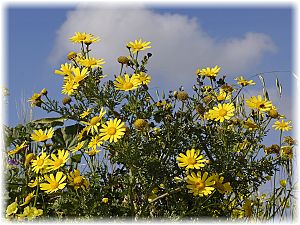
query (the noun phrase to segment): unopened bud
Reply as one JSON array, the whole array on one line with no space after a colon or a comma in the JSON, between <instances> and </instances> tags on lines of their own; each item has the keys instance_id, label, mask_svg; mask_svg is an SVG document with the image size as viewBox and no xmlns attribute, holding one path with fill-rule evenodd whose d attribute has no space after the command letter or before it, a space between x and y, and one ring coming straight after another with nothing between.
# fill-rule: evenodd
<instances>
[{"instance_id":1,"label":"unopened bud","mask_svg":"<svg viewBox=\"0 0 300 225\"><path fill-rule=\"evenodd\" d=\"M62 101L63 105L69 104L72 100L70 97L66 96L67 97L64 97Z\"/></svg>"}]
</instances>

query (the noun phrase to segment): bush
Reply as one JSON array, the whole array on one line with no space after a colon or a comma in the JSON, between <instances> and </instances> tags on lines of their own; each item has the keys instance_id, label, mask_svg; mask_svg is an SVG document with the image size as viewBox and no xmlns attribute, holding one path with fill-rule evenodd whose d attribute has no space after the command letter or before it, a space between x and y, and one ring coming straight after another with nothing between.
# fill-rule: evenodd
<instances>
[{"instance_id":1,"label":"bush","mask_svg":"<svg viewBox=\"0 0 300 225\"><path fill-rule=\"evenodd\" d=\"M90 57L91 45L100 40L90 34L77 32L70 40L81 45L81 52L70 52L67 56L68 62L55 71L63 81L62 93L66 95L61 102L51 99L46 89L34 94L29 100L32 107L39 107L49 113L54 111L59 116L50 118L41 118L16 127L5 127L7 155L5 171L6 175L6 183L9 199L7 203L6 218L21 220L40 218L81 218L85 219L102 218L128 219L151 218L165 218L176 220L189 218L196 219L201 217L252 220L268 220L272 218L288 218L294 211L292 171L294 139L283 134L291 129L290 121L280 114L272 103L264 86L264 94L245 99L243 91L256 83L241 76L236 78L236 83L232 84L228 83L225 76L220 76L220 67L197 68L193 93L188 93L181 88L173 92L151 94L148 87L151 80L146 67L153 54L149 53L142 55L145 50L151 48L150 43L136 40L127 44L129 56L119 56L120 72L113 80L105 81L102 69L105 60ZM263 142L268 133L271 124L278 131L279 141L270 146L265 146ZM281 95L281 87L277 80L277 85Z\"/></svg>"}]
</instances>

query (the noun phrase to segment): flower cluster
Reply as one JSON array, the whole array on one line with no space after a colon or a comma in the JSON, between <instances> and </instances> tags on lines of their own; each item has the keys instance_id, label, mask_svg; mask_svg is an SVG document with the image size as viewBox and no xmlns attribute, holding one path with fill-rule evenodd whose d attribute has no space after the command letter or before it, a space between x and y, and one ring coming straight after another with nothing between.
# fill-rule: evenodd
<instances>
[{"instance_id":1,"label":"flower cluster","mask_svg":"<svg viewBox=\"0 0 300 225\"><path fill-rule=\"evenodd\" d=\"M263 93L245 98L243 91L256 85L255 78L247 79L242 75L229 82L218 65L196 69L196 82L192 89L181 88L167 92L154 92L150 85L152 78L148 73L147 65L153 54L144 51L151 49L151 43L140 38L129 42L124 46L128 51L128 55L119 56L115 63L121 67L111 79L105 72L105 60L92 55L92 46L101 40L92 34L84 32L77 32L69 40L78 46L81 51L66 54L66 62L53 72L63 78L61 101L51 99L45 88L28 99L31 107L38 107L55 117L43 118L12 128L6 127L7 163L5 168L8 197L6 215L7 219L28 220L45 217L68 218L78 217L87 218L129 218L154 218L167 217L172 219L190 216L195 217L204 216L218 218L269 219L284 215L288 206L292 208L293 174L293 164L296 142L290 135L293 123L282 115L269 96L264 85ZM264 140L272 127L279 140L273 137L271 146L266 146ZM257 191L266 185L269 193L263 194Z\"/></svg>"}]
</instances>

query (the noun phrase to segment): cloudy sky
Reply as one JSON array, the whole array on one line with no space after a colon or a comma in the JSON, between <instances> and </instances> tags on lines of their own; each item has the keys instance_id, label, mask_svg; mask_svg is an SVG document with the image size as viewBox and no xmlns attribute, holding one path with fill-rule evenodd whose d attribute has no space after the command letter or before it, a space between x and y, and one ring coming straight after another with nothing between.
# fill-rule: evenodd
<instances>
[{"instance_id":1,"label":"cloudy sky","mask_svg":"<svg viewBox=\"0 0 300 225\"><path fill-rule=\"evenodd\" d=\"M218 65L222 67L222 74L226 75L231 79L241 74L248 78L261 72L278 71L292 71L292 48L293 26L292 21L293 9L289 7L238 7L226 7L220 8L205 6L152 6L134 5L136 6L80 5L49 7L19 7L15 5L7 7L7 37L8 73L7 80L10 91L8 113L8 124L15 125L21 121L19 117L22 99L28 99L34 92L38 92L45 87L49 90L49 95L54 98L62 99L61 89L62 81L61 77L53 74L54 70L59 68L65 61L66 54L70 51L78 50L78 46L67 41L76 31L93 33L101 38L100 42L94 45L92 54L96 57L105 59L104 72L112 78L119 70L119 66L115 59L120 55L127 55L126 43L139 38L152 42L151 52L153 56L148 69L153 78L150 88L168 91L183 85L185 89L189 91L195 79L195 72L198 67L202 67ZM286 114L291 115L291 83L293 82L291 72L266 73L266 79L271 98ZM275 80L277 76L283 84L284 97L280 100L275 87ZM35 108L33 117L37 118L44 114ZM262 88L258 79L254 78L257 83L257 88ZM249 94L257 93L257 89L253 89Z\"/></svg>"}]
</instances>

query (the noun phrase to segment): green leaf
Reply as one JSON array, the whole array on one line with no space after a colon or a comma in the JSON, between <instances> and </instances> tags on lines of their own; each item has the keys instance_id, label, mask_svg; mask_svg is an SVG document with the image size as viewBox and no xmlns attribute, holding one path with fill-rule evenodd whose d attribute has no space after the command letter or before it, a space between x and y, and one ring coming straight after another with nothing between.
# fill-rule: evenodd
<instances>
[{"instance_id":1,"label":"green leaf","mask_svg":"<svg viewBox=\"0 0 300 225\"><path fill-rule=\"evenodd\" d=\"M71 158L72 162L79 163L81 162L82 154L75 154L77 155L73 155Z\"/></svg>"}]
</instances>

